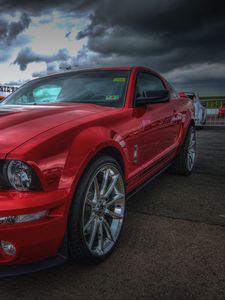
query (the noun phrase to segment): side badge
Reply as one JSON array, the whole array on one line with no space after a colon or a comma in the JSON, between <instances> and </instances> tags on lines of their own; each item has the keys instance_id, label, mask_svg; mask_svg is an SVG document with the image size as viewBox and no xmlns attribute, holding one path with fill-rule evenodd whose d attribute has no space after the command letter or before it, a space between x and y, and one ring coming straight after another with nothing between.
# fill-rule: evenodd
<instances>
[{"instance_id":1,"label":"side badge","mask_svg":"<svg viewBox=\"0 0 225 300\"><path fill-rule=\"evenodd\" d=\"M134 148L133 163L136 164L138 163L138 159L139 153L138 145L136 144L135 143Z\"/></svg>"}]
</instances>

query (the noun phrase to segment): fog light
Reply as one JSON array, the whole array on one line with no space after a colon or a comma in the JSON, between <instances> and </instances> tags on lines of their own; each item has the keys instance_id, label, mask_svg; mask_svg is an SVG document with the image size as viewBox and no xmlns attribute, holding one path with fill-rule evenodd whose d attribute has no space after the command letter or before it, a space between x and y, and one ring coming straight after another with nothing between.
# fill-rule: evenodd
<instances>
[{"instance_id":1,"label":"fog light","mask_svg":"<svg viewBox=\"0 0 225 300\"><path fill-rule=\"evenodd\" d=\"M22 223L34 221L38 220L47 216L48 215L48 211L44 210L46 211L41 211L36 213L20 215L16 216L0 217L0 224L11 224Z\"/></svg>"},{"instance_id":2,"label":"fog light","mask_svg":"<svg viewBox=\"0 0 225 300\"><path fill-rule=\"evenodd\" d=\"M14 245L9 242L5 241L2 240L1 243L1 247L4 253L9 256L12 256L16 254L16 249Z\"/></svg>"}]
</instances>

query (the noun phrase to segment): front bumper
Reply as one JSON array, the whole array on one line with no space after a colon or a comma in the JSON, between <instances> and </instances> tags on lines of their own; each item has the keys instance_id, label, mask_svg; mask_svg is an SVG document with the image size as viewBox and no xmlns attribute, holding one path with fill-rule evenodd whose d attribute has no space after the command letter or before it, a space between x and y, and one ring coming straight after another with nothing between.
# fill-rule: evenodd
<instances>
[{"instance_id":1,"label":"front bumper","mask_svg":"<svg viewBox=\"0 0 225 300\"><path fill-rule=\"evenodd\" d=\"M24 264L29 266L22 266L26 270L30 269L31 264L35 262L46 260L50 257L57 257L55 263L62 260L62 256L57 256L58 251L65 235L67 220L67 214L69 199L67 190L59 190L51 192L26 193L12 192L0 192L0 217L14 216L34 213L45 210L49 212L48 216L36 221L17 224L0 224L0 240L7 241L13 244L16 249L16 254L11 256L6 255L0 247L0 274L8 274L12 273L19 268L18 266ZM53 258L50 263L43 262L32 265L31 269L35 269L34 266L35 265L37 270L42 269L48 265L53 265ZM21 272L26 274L26 271Z\"/></svg>"},{"instance_id":2,"label":"front bumper","mask_svg":"<svg viewBox=\"0 0 225 300\"><path fill-rule=\"evenodd\" d=\"M37 272L51 268L62 264L67 261L67 256L64 256L60 254L58 254L56 256L45 260L33 263L21 265L20 265L0 266L0 278L10 277L15 276L23 275Z\"/></svg>"}]
</instances>

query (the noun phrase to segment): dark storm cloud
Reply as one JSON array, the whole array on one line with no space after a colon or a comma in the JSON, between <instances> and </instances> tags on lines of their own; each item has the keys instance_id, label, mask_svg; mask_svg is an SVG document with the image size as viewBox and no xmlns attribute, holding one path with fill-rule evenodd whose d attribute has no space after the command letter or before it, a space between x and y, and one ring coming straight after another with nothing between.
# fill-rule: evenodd
<instances>
[{"instance_id":1,"label":"dark storm cloud","mask_svg":"<svg viewBox=\"0 0 225 300\"><path fill-rule=\"evenodd\" d=\"M64 70L70 67L77 68L75 67L85 66L86 64L88 53L88 48L85 46L83 46L74 57L70 56L68 50L64 48L59 50L56 54L52 55L44 55L33 52L31 48L26 47L21 49L21 50L18 54L16 59L13 63L19 65L21 71L26 70L28 64L35 62L42 62L46 63L46 70L38 72L33 72L32 76L35 78L47 75L53 73L61 71L59 70Z\"/></svg>"},{"instance_id":2,"label":"dark storm cloud","mask_svg":"<svg viewBox=\"0 0 225 300\"><path fill-rule=\"evenodd\" d=\"M215 83L219 85L225 94L225 81L224 73L220 73L219 78L216 78L212 71L216 72L216 69L209 66L214 65L225 65L225 2L217 0L192 0L188 1L184 0L151 0L131 1L127 0L115 1L109 1L105 0L98 4L90 18L90 24L77 34L77 40L88 36L88 46L89 50L98 53L97 61L109 64L115 64L122 62L125 64L140 64L147 65L169 76L169 80L173 70L173 75L172 80L176 83L174 74L184 75L183 84L188 82L196 86L203 82L208 86ZM197 73L196 80L193 82L193 72ZM184 74L186 68L190 71Z\"/></svg>"},{"instance_id":3,"label":"dark storm cloud","mask_svg":"<svg viewBox=\"0 0 225 300\"><path fill-rule=\"evenodd\" d=\"M8 35L7 37L9 41L16 38L17 36L18 35L26 29L27 29L30 24L31 20L29 16L28 15L24 13L21 17L19 21L17 22L13 22L9 25L8 30Z\"/></svg>"},{"instance_id":4,"label":"dark storm cloud","mask_svg":"<svg viewBox=\"0 0 225 300\"><path fill-rule=\"evenodd\" d=\"M20 17L20 19L16 22L9 22L6 20L2 18L0 20L0 41L3 45L4 42L7 46L8 45L13 41L17 38L16 37L26 29L28 28L31 21L30 17L25 13L23 13Z\"/></svg>"},{"instance_id":5,"label":"dark storm cloud","mask_svg":"<svg viewBox=\"0 0 225 300\"><path fill-rule=\"evenodd\" d=\"M41 57L45 59L44 63L45 62L47 66L46 70L39 72L33 72L32 77L37 78L35 77L40 77L51 74L57 72L72 68L75 69L75 68L79 68L81 66L88 66L86 63L88 59L88 48L84 45L78 52L76 56L71 57L71 56L65 54L63 58L59 56L56 58L59 60L53 59L47 59L50 57Z\"/></svg>"},{"instance_id":6,"label":"dark storm cloud","mask_svg":"<svg viewBox=\"0 0 225 300\"><path fill-rule=\"evenodd\" d=\"M27 29L31 21L30 17L25 13L23 13L20 18L19 21L15 22L9 22L6 20L1 18L0 21L0 36L1 42L5 41L8 45L14 39L22 32L26 29Z\"/></svg>"},{"instance_id":7,"label":"dark storm cloud","mask_svg":"<svg viewBox=\"0 0 225 300\"><path fill-rule=\"evenodd\" d=\"M91 24L87 26L84 30L78 33L77 38L89 37L88 45L91 50L101 54L109 54L126 55L133 58L142 60L142 56L146 56L147 64L155 64L154 58L158 55L162 57L168 53L174 53L174 58L173 63L174 67L182 66L188 63L222 60L225 58L224 53L225 41L224 37L225 29L225 23L224 19L225 5L223 1L202 0L194 1L173 0L169 1L148 0L134 1L123 0L121 1L103 1L97 6L95 11L91 18ZM155 66L162 71L168 71L171 67L166 68L166 65L162 65L160 62ZM148 58L152 56L152 60Z\"/></svg>"},{"instance_id":8,"label":"dark storm cloud","mask_svg":"<svg viewBox=\"0 0 225 300\"><path fill-rule=\"evenodd\" d=\"M87 0L66 0L68 1L56 0L6 0L1 0L0 2L2 11L11 10L17 10L24 11L28 12L33 15L39 15L43 13L44 11L49 10L63 10L67 12L69 12L73 11L79 13L90 11L93 7L95 7L100 0L99 1Z\"/></svg>"},{"instance_id":9,"label":"dark storm cloud","mask_svg":"<svg viewBox=\"0 0 225 300\"><path fill-rule=\"evenodd\" d=\"M60 61L58 62L67 61L70 57L67 49L59 49L57 53L53 55L44 55L36 53L33 52L31 48L27 47L23 48L22 48L20 52L19 52L15 61L14 60L14 64L18 64L20 68L21 72L22 71L26 70L27 66L29 63L38 62L43 62L48 63L55 62Z\"/></svg>"},{"instance_id":10,"label":"dark storm cloud","mask_svg":"<svg viewBox=\"0 0 225 300\"><path fill-rule=\"evenodd\" d=\"M65 66L69 63L82 66L109 65L144 65L149 66L165 74L178 86L187 85L200 86L207 85L216 86L225 93L224 73L220 70L216 76L211 72L216 72L220 65L224 71L225 61L225 2L218 0L124 0L117 1L107 0L79 0L75 1L43 0L36 1L20 0L1 0L1 6L2 10L16 10L32 15L45 15L48 10L59 10L64 13L72 14L76 16L83 15L89 18L89 24L77 34L77 39L87 38L87 47L72 58L65 54L61 60L60 52L50 57L33 53L31 49L22 49L14 62L19 65L21 70L25 70L27 65L32 62L47 62L47 71L58 68L55 66Z\"/></svg>"},{"instance_id":11,"label":"dark storm cloud","mask_svg":"<svg viewBox=\"0 0 225 300\"><path fill-rule=\"evenodd\" d=\"M24 32L29 26L31 21L30 17L25 13L22 13L18 21L9 21L3 17L1 18L0 19L0 62L4 62L5 61L9 58L14 47L22 45L25 41L26 39L20 37L20 34Z\"/></svg>"}]
</instances>

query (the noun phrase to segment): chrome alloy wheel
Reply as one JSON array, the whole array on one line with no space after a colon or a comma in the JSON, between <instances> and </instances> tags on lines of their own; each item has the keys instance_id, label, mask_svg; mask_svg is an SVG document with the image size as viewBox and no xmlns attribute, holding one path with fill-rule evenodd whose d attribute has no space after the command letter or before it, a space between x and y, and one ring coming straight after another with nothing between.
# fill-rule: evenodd
<instances>
[{"instance_id":1,"label":"chrome alloy wheel","mask_svg":"<svg viewBox=\"0 0 225 300\"><path fill-rule=\"evenodd\" d=\"M86 245L91 253L97 256L102 256L108 253L112 249L118 238L123 224L125 209L125 190L123 178L119 170L112 164L107 164L97 170L91 179L87 190L85 196L83 211L83 234Z\"/></svg>"},{"instance_id":2,"label":"chrome alloy wheel","mask_svg":"<svg viewBox=\"0 0 225 300\"><path fill-rule=\"evenodd\" d=\"M191 171L192 170L195 163L196 153L196 134L195 129L193 126L191 131L189 143L187 151L187 166L189 171Z\"/></svg>"}]
</instances>

